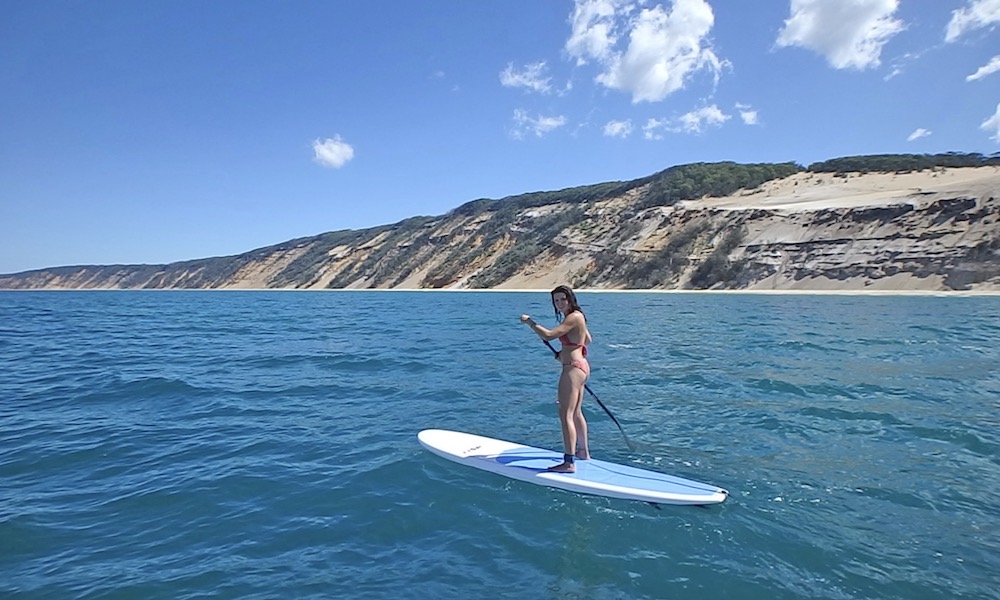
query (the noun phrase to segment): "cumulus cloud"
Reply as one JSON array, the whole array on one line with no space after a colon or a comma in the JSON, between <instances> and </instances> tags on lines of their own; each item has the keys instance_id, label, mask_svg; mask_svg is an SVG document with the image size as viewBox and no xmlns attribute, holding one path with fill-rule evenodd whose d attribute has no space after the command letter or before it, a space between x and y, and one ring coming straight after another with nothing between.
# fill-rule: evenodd
<instances>
[{"instance_id":1,"label":"cumulus cloud","mask_svg":"<svg viewBox=\"0 0 1000 600\"><path fill-rule=\"evenodd\" d=\"M626 10L627 3L614 0L577 0L570 18L572 29L571 36L565 45L567 52L577 59L577 65L586 65L589 59L605 60L611 53L618 40L616 33L619 8Z\"/></svg>"},{"instance_id":2,"label":"cumulus cloud","mask_svg":"<svg viewBox=\"0 0 1000 600\"><path fill-rule=\"evenodd\" d=\"M709 127L720 127L732 117L713 104L697 109L675 118L664 119L650 118L642 128L644 140L660 140L664 138L666 133L681 133L698 134L703 132Z\"/></svg>"},{"instance_id":3,"label":"cumulus cloud","mask_svg":"<svg viewBox=\"0 0 1000 600\"><path fill-rule=\"evenodd\" d=\"M980 68L973 74L966 77L966 81L972 81L981 79L995 72L1000 71L1000 55L994 56L988 64Z\"/></svg>"},{"instance_id":4,"label":"cumulus cloud","mask_svg":"<svg viewBox=\"0 0 1000 600\"><path fill-rule=\"evenodd\" d=\"M945 38L947 42L953 42L966 33L973 30L990 26L1000 22L1000 0L969 0L967 6L953 11L952 17L947 26Z\"/></svg>"},{"instance_id":5,"label":"cumulus cloud","mask_svg":"<svg viewBox=\"0 0 1000 600\"><path fill-rule=\"evenodd\" d=\"M666 120L662 120L651 117L643 127L643 135L646 140L658 140L663 139L663 132L669 128L669 122Z\"/></svg>"},{"instance_id":6,"label":"cumulus cloud","mask_svg":"<svg viewBox=\"0 0 1000 600\"><path fill-rule=\"evenodd\" d=\"M328 138L322 141L317 139L313 142L314 160L321 165L332 168L340 168L352 159L354 155L354 150L352 146L345 142L338 135L333 138Z\"/></svg>"},{"instance_id":7,"label":"cumulus cloud","mask_svg":"<svg viewBox=\"0 0 1000 600\"><path fill-rule=\"evenodd\" d=\"M515 139L523 139L527 134L532 133L537 137L541 137L555 129L564 126L567 122L567 118L561 115L557 116L544 116L532 117L524 110L517 109L514 112L513 118L514 124L511 134Z\"/></svg>"},{"instance_id":8,"label":"cumulus cloud","mask_svg":"<svg viewBox=\"0 0 1000 600\"><path fill-rule=\"evenodd\" d=\"M681 131L692 133L701 133L708 126L712 126L719 127L732 117L723 113L715 104L684 114L679 119Z\"/></svg>"},{"instance_id":9,"label":"cumulus cloud","mask_svg":"<svg viewBox=\"0 0 1000 600\"><path fill-rule=\"evenodd\" d=\"M993 135L989 137L1000 144L1000 104L998 104L995 113L981 124L980 128L987 131L992 131Z\"/></svg>"},{"instance_id":10,"label":"cumulus cloud","mask_svg":"<svg viewBox=\"0 0 1000 600\"><path fill-rule=\"evenodd\" d=\"M540 62L526 65L521 71L516 70L512 63L508 64L505 70L500 73L500 80L502 85L506 87L520 87L544 94L551 92L550 77L546 76L546 62Z\"/></svg>"},{"instance_id":11,"label":"cumulus cloud","mask_svg":"<svg viewBox=\"0 0 1000 600\"><path fill-rule=\"evenodd\" d=\"M885 44L895 35L904 29L903 22L892 17L899 7L899 0L791 0L791 14L780 33L776 43L779 47L798 46L822 54L835 69L851 68L861 70L879 65L881 52Z\"/></svg>"},{"instance_id":12,"label":"cumulus cloud","mask_svg":"<svg viewBox=\"0 0 1000 600\"><path fill-rule=\"evenodd\" d=\"M759 121L758 116L758 111L754 110L751 106L737 103L735 108L739 111L742 121L747 125L757 125Z\"/></svg>"},{"instance_id":13,"label":"cumulus cloud","mask_svg":"<svg viewBox=\"0 0 1000 600\"><path fill-rule=\"evenodd\" d=\"M643 0L577 0L571 17L572 33L565 45L566 52L581 65L596 61L603 70L595 79L600 85L632 94L632 103L660 101L672 93L683 88L688 80L697 73L707 70L717 82L722 70L728 63L719 59L711 48L708 36L714 24L714 15L710 5L704 0L672 0L669 11L661 5L640 9Z\"/></svg>"},{"instance_id":14,"label":"cumulus cloud","mask_svg":"<svg viewBox=\"0 0 1000 600\"><path fill-rule=\"evenodd\" d=\"M633 128L630 120L620 121L613 120L604 125L603 131L605 136L612 137L627 138L632 132Z\"/></svg>"},{"instance_id":15,"label":"cumulus cloud","mask_svg":"<svg viewBox=\"0 0 1000 600\"><path fill-rule=\"evenodd\" d=\"M930 136L932 132L924 128L918 128L912 133L908 136L907 141L911 142L924 137Z\"/></svg>"}]
</instances>

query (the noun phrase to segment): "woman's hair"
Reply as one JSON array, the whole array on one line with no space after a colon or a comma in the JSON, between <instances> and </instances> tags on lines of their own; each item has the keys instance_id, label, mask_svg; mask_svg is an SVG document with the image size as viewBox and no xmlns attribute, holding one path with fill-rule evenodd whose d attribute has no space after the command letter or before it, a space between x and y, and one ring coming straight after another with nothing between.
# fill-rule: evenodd
<instances>
[{"instance_id":1,"label":"woman's hair","mask_svg":"<svg viewBox=\"0 0 1000 600\"><path fill-rule=\"evenodd\" d=\"M550 294L550 297L554 297L555 294L560 293L565 294L568 301L569 307L566 312L566 315L561 315L558 309L556 308L554 298L552 298L552 303L557 319L561 320L561 319L575 311L579 311L583 313L582 309L579 305L575 295L571 288L564 285L560 285L553 289Z\"/></svg>"}]
</instances>

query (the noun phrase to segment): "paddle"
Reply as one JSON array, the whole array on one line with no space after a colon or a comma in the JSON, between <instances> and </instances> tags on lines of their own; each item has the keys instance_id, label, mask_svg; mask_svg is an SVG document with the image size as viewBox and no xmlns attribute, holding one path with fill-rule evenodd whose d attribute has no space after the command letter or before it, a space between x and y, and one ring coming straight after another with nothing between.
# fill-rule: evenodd
<instances>
[{"instance_id":1,"label":"paddle","mask_svg":"<svg viewBox=\"0 0 1000 600\"><path fill-rule=\"evenodd\" d=\"M635 449L618 420L589 387L585 382L584 386L586 390L597 402L604 411L612 420L616 425L620 431L629 449L634 452ZM542 340L556 356L558 356L558 352L548 340Z\"/></svg>"}]
</instances>

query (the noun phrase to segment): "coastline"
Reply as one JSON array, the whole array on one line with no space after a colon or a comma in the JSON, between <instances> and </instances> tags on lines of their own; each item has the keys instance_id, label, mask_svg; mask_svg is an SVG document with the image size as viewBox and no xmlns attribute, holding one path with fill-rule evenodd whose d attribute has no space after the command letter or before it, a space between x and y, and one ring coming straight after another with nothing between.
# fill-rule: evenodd
<instances>
[{"instance_id":1,"label":"coastline","mask_svg":"<svg viewBox=\"0 0 1000 600\"><path fill-rule=\"evenodd\" d=\"M1000 297L1000 290L883 290L845 289L823 290L793 289L697 290L662 289L622 289L574 288L575 292L581 294L624 294L727 295L818 296L915 296L938 297ZM146 288L142 289L124 288L49 288L27 289L0 288L0 292L26 293L51 292L59 293L70 292L151 292L155 293L174 292L197 293L214 292L237 293L245 292L318 293L461 293L548 293L551 288L501 288L479 289L457 288L347 288L325 289L263 288Z\"/></svg>"},{"instance_id":2,"label":"coastline","mask_svg":"<svg viewBox=\"0 0 1000 600\"><path fill-rule=\"evenodd\" d=\"M903 173L800 173L721 197L705 197L662 206L636 204L639 192L594 201L553 239L536 240L528 234L541 214L558 214L562 205L550 204L546 211L524 209L497 226L505 235L488 247L477 246L485 218L444 215L418 230L377 228L353 242L317 237L228 257L216 257L159 265L104 265L61 267L0 275L0 289L69 290L83 289L242 290L337 290L448 291L537 291L576 281L587 292L884 295L999 295L997 219L1000 214L1000 166L937 169ZM515 243L523 233L529 243L545 245L526 259L516 252ZM490 268L513 252L501 277L490 276ZM747 272L736 280L730 262ZM467 288L485 273L478 282L490 288ZM661 287L621 290L626 285Z\"/></svg>"}]
</instances>

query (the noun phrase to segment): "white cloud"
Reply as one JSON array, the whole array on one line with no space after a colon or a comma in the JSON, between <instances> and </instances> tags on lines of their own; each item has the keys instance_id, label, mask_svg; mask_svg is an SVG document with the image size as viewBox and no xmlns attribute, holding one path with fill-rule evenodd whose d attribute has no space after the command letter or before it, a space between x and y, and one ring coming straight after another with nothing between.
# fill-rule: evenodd
<instances>
[{"instance_id":1,"label":"white cloud","mask_svg":"<svg viewBox=\"0 0 1000 600\"><path fill-rule=\"evenodd\" d=\"M708 35L714 24L713 8L704 0L672 0L669 12L661 4L639 10L643 0L632 2L624 0L576 0L575 9L571 17L573 31L565 46L567 53L577 59L578 66L596 60L604 70L595 78L600 85L632 94L632 102L659 101L678 90L695 74L703 70L712 74L717 82L722 69L729 64L717 58L708 41ZM628 40L624 50L617 49L624 33Z\"/></svg>"},{"instance_id":2,"label":"white cloud","mask_svg":"<svg viewBox=\"0 0 1000 600\"><path fill-rule=\"evenodd\" d=\"M775 43L780 47L796 46L812 50L824 56L835 69L853 68L860 70L879 65L882 48L895 35L904 29L903 22L892 17L899 7L899 0L791 0L791 14Z\"/></svg>"},{"instance_id":3,"label":"white cloud","mask_svg":"<svg viewBox=\"0 0 1000 600\"><path fill-rule=\"evenodd\" d=\"M707 127L720 127L733 117L722 112L717 106L713 104L687 113L677 118L667 119L650 118L643 127L643 137L647 140L662 140L665 133L703 133Z\"/></svg>"},{"instance_id":4,"label":"white cloud","mask_svg":"<svg viewBox=\"0 0 1000 600\"><path fill-rule=\"evenodd\" d=\"M577 59L577 65L586 65L589 59L604 60L609 56L618 39L614 31L616 27L616 15L618 6L625 4L619 0L576 0L574 10L570 18L572 26L572 35L565 45L567 52Z\"/></svg>"},{"instance_id":5,"label":"white cloud","mask_svg":"<svg viewBox=\"0 0 1000 600\"><path fill-rule=\"evenodd\" d=\"M758 111L754 110L751 106L737 103L735 108L739 111L742 121L747 125L757 125L759 122L758 115Z\"/></svg>"},{"instance_id":6,"label":"white cloud","mask_svg":"<svg viewBox=\"0 0 1000 600\"><path fill-rule=\"evenodd\" d=\"M908 69L910 65L915 63L927 53L927 49L916 52L907 52L892 58L889 67L889 72L882 80L888 81L902 74Z\"/></svg>"},{"instance_id":7,"label":"white cloud","mask_svg":"<svg viewBox=\"0 0 1000 600\"><path fill-rule=\"evenodd\" d=\"M1000 104L998 104L996 111L993 115L981 124L980 128L987 131L991 131L995 134L989 137L1000 144Z\"/></svg>"},{"instance_id":8,"label":"white cloud","mask_svg":"<svg viewBox=\"0 0 1000 600\"><path fill-rule=\"evenodd\" d=\"M953 11L951 20L947 26L945 38L947 42L953 42L967 32L992 25L1000 21L1000 0L969 0L968 6Z\"/></svg>"},{"instance_id":9,"label":"white cloud","mask_svg":"<svg viewBox=\"0 0 1000 600\"><path fill-rule=\"evenodd\" d=\"M658 140L663 139L662 131L669 129L669 121L650 118L644 126L643 125L644 138L648 140Z\"/></svg>"},{"instance_id":10,"label":"white cloud","mask_svg":"<svg viewBox=\"0 0 1000 600\"><path fill-rule=\"evenodd\" d=\"M508 64L507 68L500 73L500 80L502 85L506 87L522 87L536 92L545 94L551 92L550 77L546 77L546 62L541 62L525 65L522 71L517 71L512 64Z\"/></svg>"},{"instance_id":11,"label":"white cloud","mask_svg":"<svg viewBox=\"0 0 1000 600\"><path fill-rule=\"evenodd\" d=\"M633 127L630 120L620 121L613 120L604 125L603 132L606 137L615 137L626 138L632 133Z\"/></svg>"},{"instance_id":12,"label":"white cloud","mask_svg":"<svg viewBox=\"0 0 1000 600\"><path fill-rule=\"evenodd\" d=\"M332 168L340 168L354 157L354 150L352 146L345 142L338 135L333 138L328 138L321 141L317 139L313 142L314 156L314 160L321 165Z\"/></svg>"},{"instance_id":13,"label":"white cloud","mask_svg":"<svg viewBox=\"0 0 1000 600\"><path fill-rule=\"evenodd\" d=\"M1000 55L993 57L988 64L980 68L973 74L966 77L966 81L972 81L981 79L1000 70Z\"/></svg>"},{"instance_id":14,"label":"white cloud","mask_svg":"<svg viewBox=\"0 0 1000 600\"><path fill-rule=\"evenodd\" d=\"M680 117L680 129L685 132L692 133L700 133L704 130L706 126L720 126L732 117L723 113L715 104L688 113Z\"/></svg>"},{"instance_id":15,"label":"white cloud","mask_svg":"<svg viewBox=\"0 0 1000 600\"><path fill-rule=\"evenodd\" d=\"M531 118L525 110L516 109L513 116L514 127L511 133L515 139L522 139L528 133L533 133L536 137L541 137L553 130L563 126L567 123L566 117L560 115L550 117L540 116L536 118Z\"/></svg>"},{"instance_id":16,"label":"white cloud","mask_svg":"<svg viewBox=\"0 0 1000 600\"><path fill-rule=\"evenodd\" d=\"M930 136L932 133L931 131L924 128L918 128L912 133L908 136L907 141L911 142L924 137Z\"/></svg>"}]
</instances>

